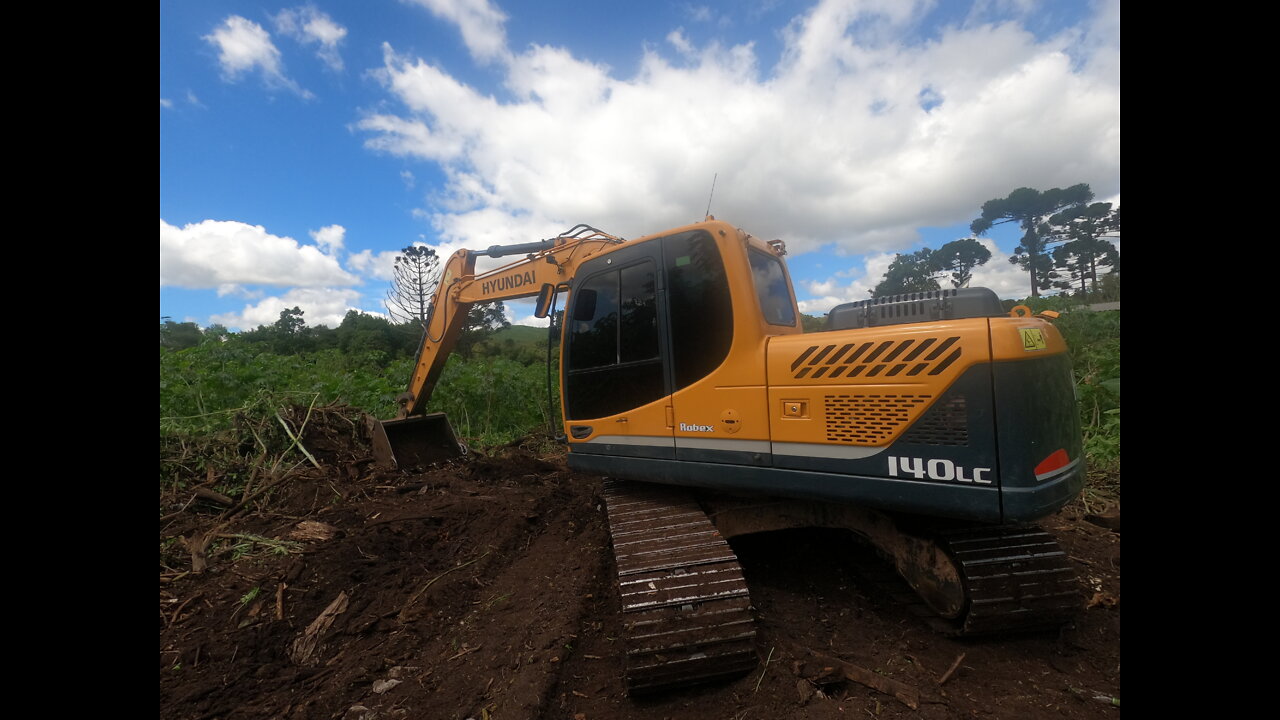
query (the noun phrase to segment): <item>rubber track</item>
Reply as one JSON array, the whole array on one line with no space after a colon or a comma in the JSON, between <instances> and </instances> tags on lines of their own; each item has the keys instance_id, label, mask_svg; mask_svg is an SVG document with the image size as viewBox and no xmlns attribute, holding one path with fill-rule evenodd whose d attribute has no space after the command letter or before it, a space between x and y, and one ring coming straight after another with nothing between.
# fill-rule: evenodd
<instances>
[{"instance_id":1,"label":"rubber track","mask_svg":"<svg viewBox=\"0 0 1280 720\"><path fill-rule=\"evenodd\" d=\"M674 487L606 480L603 490L616 562L626 653L626 684L629 694L648 693L740 675L756 667L755 629L747 586L736 556L689 493Z\"/></svg>"}]
</instances>

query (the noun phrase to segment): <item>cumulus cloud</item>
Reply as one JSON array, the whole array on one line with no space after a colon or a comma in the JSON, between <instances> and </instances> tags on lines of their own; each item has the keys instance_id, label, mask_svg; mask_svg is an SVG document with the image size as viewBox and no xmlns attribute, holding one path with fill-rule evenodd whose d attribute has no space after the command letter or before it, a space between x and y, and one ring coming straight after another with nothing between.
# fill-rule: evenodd
<instances>
[{"instance_id":1,"label":"cumulus cloud","mask_svg":"<svg viewBox=\"0 0 1280 720\"><path fill-rule=\"evenodd\" d=\"M441 240L433 243L421 240L412 242L412 246L423 246L428 247L435 252L441 266L455 253L460 249L481 250L496 245L526 242L533 237L507 234L499 236L487 236L479 234L473 234L470 241L464 241L461 237L451 240ZM390 281L393 277L396 256L402 255L402 249L375 252L367 249L348 256L346 263L349 268L363 276L385 281ZM510 263L514 258L499 258L477 257L476 262L476 274L485 272ZM466 229L446 231L451 235L465 235ZM545 236L539 235L537 239L553 236L556 232Z\"/></svg>"},{"instance_id":2,"label":"cumulus cloud","mask_svg":"<svg viewBox=\"0 0 1280 720\"><path fill-rule=\"evenodd\" d=\"M160 285L201 289L244 284L303 287L342 286L356 284L358 279L341 268L336 258L324 254L317 246L301 245L292 238L273 235L263 227L235 221L206 220L179 228L160 219ZM320 231L331 243L337 227L337 243L341 245L341 226L331 226Z\"/></svg>"},{"instance_id":3,"label":"cumulus cloud","mask_svg":"<svg viewBox=\"0 0 1280 720\"><path fill-rule=\"evenodd\" d=\"M309 234L315 242L316 246L320 248L326 255L335 255L343 249L345 236L345 227L336 224L323 227L319 230L309 231Z\"/></svg>"},{"instance_id":4,"label":"cumulus cloud","mask_svg":"<svg viewBox=\"0 0 1280 720\"><path fill-rule=\"evenodd\" d=\"M796 288L797 303L801 312L809 315L820 316L841 303L870 299L870 290L880 282L895 257L895 253L876 253L864 257L862 266L850 268L824 280L811 281Z\"/></svg>"},{"instance_id":5,"label":"cumulus cloud","mask_svg":"<svg viewBox=\"0 0 1280 720\"><path fill-rule=\"evenodd\" d=\"M347 34L347 29L333 20L329 15L310 4L296 8L282 10L273 18L277 31L301 43L318 45L317 56L331 69L336 72L341 72L345 66L337 48Z\"/></svg>"},{"instance_id":6,"label":"cumulus cloud","mask_svg":"<svg viewBox=\"0 0 1280 720\"><path fill-rule=\"evenodd\" d=\"M422 6L438 17L457 25L464 41L473 58L482 63L505 60L509 57L504 26L507 16L489 0L408 0L413 3Z\"/></svg>"},{"instance_id":7,"label":"cumulus cloud","mask_svg":"<svg viewBox=\"0 0 1280 720\"><path fill-rule=\"evenodd\" d=\"M753 45L694 44L679 28L666 37L679 64L650 45L643 48L638 72L628 78L559 47L533 45L518 54L506 50L501 11L488 1L415 0L441 17L456 22L476 61L502 60L507 95L500 98L467 84L443 67L386 46L378 78L402 109L385 107L358 122L371 150L438 163L449 180L425 212L444 238L476 245L519 229L525 239L584 221L628 238L701 219L713 175L719 173L712 212L764 237L781 237L795 254L827 246L848 254L901 251L919 240L916 228L970 221L984 202L1020 186L1059 187L1088 181L1100 195L1119 191L1119 23L1098 19L1045 41L1012 20L964 24L933 31L921 26L928 2L824 0L785 26L781 60L763 68Z\"/></svg>"},{"instance_id":8,"label":"cumulus cloud","mask_svg":"<svg viewBox=\"0 0 1280 720\"><path fill-rule=\"evenodd\" d=\"M396 256L400 254L400 250L384 251L376 253L368 248L357 253L349 255L347 259L347 267L363 276L390 282L393 277L393 270Z\"/></svg>"},{"instance_id":9,"label":"cumulus cloud","mask_svg":"<svg viewBox=\"0 0 1280 720\"><path fill-rule=\"evenodd\" d=\"M360 310L354 305L361 297L360 291L349 289L319 288L294 288L279 296L266 297L255 304L245 306L241 311L212 315L209 322L221 324L233 330L249 330L261 325L270 325L278 320L281 312L294 307L300 308L304 312L303 319L310 326L325 325L332 328L338 326L348 311L353 309Z\"/></svg>"},{"instance_id":10,"label":"cumulus cloud","mask_svg":"<svg viewBox=\"0 0 1280 720\"><path fill-rule=\"evenodd\" d=\"M261 74L264 84L271 88L286 88L305 98L314 97L311 93L300 86L285 74L280 52L272 41L269 33L261 26L241 16L233 15L226 18L221 26L202 38L218 49L218 58L224 80L235 83L243 76L256 70Z\"/></svg>"},{"instance_id":11,"label":"cumulus cloud","mask_svg":"<svg viewBox=\"0 0 1280 720\"><path fill-rule=\"evenodd\" d=\"M553 323L551 318L540 318L534 315L534 303L517 300L502 302L507 311L507 322L516 325L528 325L533 328L544 328ZM556 310L562 309L557 305ZM563 303L563 296L561 302Z\"/></svg>"}]
</instances>

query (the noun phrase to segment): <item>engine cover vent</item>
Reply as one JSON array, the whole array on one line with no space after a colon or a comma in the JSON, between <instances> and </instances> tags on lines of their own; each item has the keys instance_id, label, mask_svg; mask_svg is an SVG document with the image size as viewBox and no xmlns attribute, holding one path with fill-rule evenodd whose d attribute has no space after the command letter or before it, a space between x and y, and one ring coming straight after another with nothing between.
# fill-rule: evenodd
<instances>
[{"instance_id":1,"label":"engine cover vent","mask_svg":"<svg viewBox=\"0 0 1280 720\"><path fill-rule=\"evenodd\" d=\"M828 314L827 330L840 330L955 319L986 317L1000 317L1006 314L998 297L992 290L985 288L964 288L958 289L905 293L843 304L835 307Z\"/></svg>"},{"instance_id":2,"label":"engine cover vent","mask_svg":"<svg viewBox=\"0 0 1280 720\"><path fill-rule=\"evenodd\" d=\"M875 445L882 444L894 436L900 428L909 423L917 408L930 400L932 395L888 394L833 394L824 396L827 441L858 445Z\"/></svg>"},{"instance_id":3,"label":"engine cover vent","mask_svg":"<svg viewBox=\"0 0 1280 720\"><path fill-rule=\"evenodd\" d=\"M925 445L969 446L967 407L965 395L956 394L948 398L944 396L902 436L901 442Z\"/></svg>"}]
</instances>

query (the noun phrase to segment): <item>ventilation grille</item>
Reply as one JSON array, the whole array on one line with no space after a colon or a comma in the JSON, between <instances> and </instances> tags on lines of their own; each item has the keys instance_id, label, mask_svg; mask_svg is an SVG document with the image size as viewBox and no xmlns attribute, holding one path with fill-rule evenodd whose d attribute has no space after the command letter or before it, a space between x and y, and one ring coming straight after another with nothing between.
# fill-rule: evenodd
<instances>
[{"instance_id":1,"label":"ventilation grille","mask_svg":"<svg viewBox=\"0 0 1280 720\"><path fill-rule=\"evenodd\" d=\"M1006 314L997 295L988 288L964 288L958 289L905 293L838 305L829 312L826 330L853 329L934 321L986 317L998 317Z\"/></svg>"},{"instance_id":2,"label":"ventilation grille","mask_svg":"<svg viewBox=\"0 0 1280 720\"><path fill-rule=\"evenodd\" d=\"M919 420L911 428L902 438L901 442L925 445L964 446L969 445L966 397L957 394L936 404Z\"/></svg>"},{"instance_id":3,"label":"ventilation grille","mask_svg":"<svg viewBox=\"0 0 1280 720\"><path fill-rule=\"evenodd\" d=\"M829 379L867 377L913 377L923 374L938 376L962 356L959 336L944 338L937 337L896 341L852 343L842 345L810 346L790 364L794 379Z\"/></svg>"},{"instance_id":4,"label":"ventilation grille","mask_svg":"<svg viewBox=\"0 0 1280 720\"><path fill-rule=\"evenodd\" d=\"M908 423L915 409L929 401L931 395L863 394L824 395L827 441L859 445L875 445L882 444L889 439L902 427Z\"/></svg>"}]
</instances>

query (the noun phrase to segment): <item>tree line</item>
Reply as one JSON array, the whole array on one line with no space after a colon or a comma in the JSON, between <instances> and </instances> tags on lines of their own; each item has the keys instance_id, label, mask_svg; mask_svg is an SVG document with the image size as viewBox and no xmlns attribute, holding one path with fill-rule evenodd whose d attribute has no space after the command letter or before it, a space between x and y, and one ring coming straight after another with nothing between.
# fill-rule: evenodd
<instances>
[{"instance_id":1,"label":"tree line","mask_svg":"<svg viewBox=\"0 0 1280 720\"><path fill-rule=\"evenodd\" d=\"M1082 297L1118 300L1120 256L1112 240L1120 235L1120 208L1109 203L1093 202L1094 196L1088 184L1081 183L1067 188L1053 188L1044 192L1028 187L1018 188L1005 197L990 200L983 204L980 216L969 225L974 237L955 240L934 251L927 247L913 253L897 254L881 281L870 291L873 297L941 289L941 282L948 281L956 288L967 287L974 268L986 263L992 255L977 239L999 224L1017 223L1024 233L1008 260L1027 271L1031 298L1039 297L1041 292L1056 289Z\"/></svg>"},{"instance_id":2,"label":"tree line","mask_svg":"<svg viewBox=\"0 0 1280 720\"><path fill-rule=\"evenodd\" d=\"M335 349L347 353L373 351L382 353L391 358L415 355L422 341L423 323L414 317L401 322L351 309L335 329L324 325L310 326L306 323L304 311L297 306L282 311L275 323L236 333L219 324L213 324L203 329L193 322L178 323L167 317L160 322L160 348L178 350L194 347L206 340L231 341L257 345L277 354L286 355ZM510 326L505 317L505 308L501 302L475 304L472 308L455 352L463 356L499 353L501 346L495 347L492 338L497 331Z\"/></svg>"}]
</instances>

